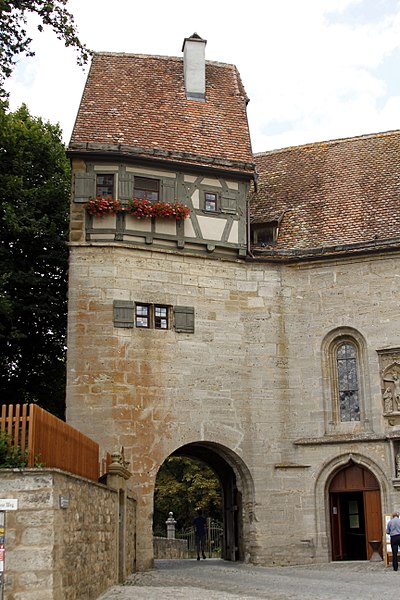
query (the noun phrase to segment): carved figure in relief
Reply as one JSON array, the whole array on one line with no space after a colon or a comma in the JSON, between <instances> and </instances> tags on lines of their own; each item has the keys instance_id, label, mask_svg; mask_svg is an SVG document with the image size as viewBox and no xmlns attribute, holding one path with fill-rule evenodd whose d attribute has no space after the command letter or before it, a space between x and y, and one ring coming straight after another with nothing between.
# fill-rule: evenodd
<instances>
[{"instance_id":1,"label":"carved figure in relief","mask_svg":"<svg viewBox=\"0 0 400 600\"><path fill-rule=\"evenodd\" d=\"M396 456L396 478L400 478L400 447L399 449Z\"/></svg>"},{"instance_id":2,"label":"carved figure in relief","mask_svg":"<svg viewBox=\"0 0 400 600\"><path fill-rule=\"evenodd\" d=\"M389 413L393 412L393 395L392 391L390 387L387 387L384 392L383 395L384 407L384 411L385 413Z\"/></svg>"},{"instance_id":3,"label":"carved figure in relief","mask_svg":"<svg viewBox=\"0 0 400 600\"><path fill-rule=\"evenodd\" d=\"M385 376L383 377L383 381L392 382L393 384L394 398L396 402L396 409L400 411L400 379L397 373L393 372L391 376L392 377Z\"/></svg>"}]
</instances>

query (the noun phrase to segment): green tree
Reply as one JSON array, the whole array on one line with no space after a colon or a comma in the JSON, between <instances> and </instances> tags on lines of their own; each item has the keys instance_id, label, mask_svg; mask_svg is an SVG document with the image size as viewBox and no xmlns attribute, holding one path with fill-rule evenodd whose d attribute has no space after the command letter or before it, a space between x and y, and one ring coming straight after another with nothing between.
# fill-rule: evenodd
<instances>
[{"instance_id":1,"label":"green tree","mask_svg":"<svg viewBox=\"0 0 400 600\"><path fill-rule=\"evenodd\" d=\"M64 416L65 374L65 345L67 302L67 240L70 170L59 127L32 117L24 105L13 113L0 108L0 389L1 403L17 403L34 402L60 417Z\"/></svg>"},{"instance_id":2,"label":"green tree","mask_svg":"<svg viewBox=\"0 0 400 600\"><path fill-rule=\"evenodd\" d=\"M197 508L203 508L206 517L222 521L222 500L220 483L214 472L205 464L198 460L186 457L169 457L161 467L157 475L155 490L153 527L155 532L161 535L166 533L165 521L168 517L169 511L173 511L176 520L178 529L185 529L191 526Z\"/></svg>"},{"instance_id":3,"label":"green tree","mask_svg":"<svg viewBox=\"0 0 400 600\"><path fill-rule=\"evenodd\" d=\"M77 62L81 65L85 64L89 59L91 52L80 42L73 16L66 8L68 0L0 0L0 79L1 95L5 95L3 88L4 80L11 75L15 62L16 57L21 54L28 56L35 55L30 46L32 39L28 36L25 28L28 14L33 13L39 17L40 21L37 30L42 31L45 26L51 26L58 39L63 40L66 46L71 46L77 50L78 54Z\"/></svg>"}]
</instances>

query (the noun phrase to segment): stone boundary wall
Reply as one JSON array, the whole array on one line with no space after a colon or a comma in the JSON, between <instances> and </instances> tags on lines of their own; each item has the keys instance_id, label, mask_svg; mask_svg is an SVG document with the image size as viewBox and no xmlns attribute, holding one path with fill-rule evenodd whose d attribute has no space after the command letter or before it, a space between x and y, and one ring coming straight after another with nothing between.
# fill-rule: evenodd
<instances>
[{"instance_id":1,"label":"stone boundary wall","mask_svg":"<svg viewBox=\"0 0 400 600\"><path fill-rule=\"evenodd\" d=\"M156 559L184 559L188 558L188 545L187 540L172 539L157 537L153 537L154 557Z\"/></svg>"},{"instance_id":2,"label":"stone boundary wall","mask_svg":"<svg viewBox=\"0 0 400 600\"><path fill-rule=\"evenodd\" d=\"M54 469L0 469L0 498L14 498L18 500L18 510L6 512L5 547L5 600L93 600L109 587L115 584L121 576L118 564L121 554L118 541L121 534L119 527L120 492L104 485ZM122 573L129 574L134 569L134 531L122 536L126 539ZM125 504L125 521L131 528L135 521L135 502L128 498Z\"/></svg>"}]
</instances>

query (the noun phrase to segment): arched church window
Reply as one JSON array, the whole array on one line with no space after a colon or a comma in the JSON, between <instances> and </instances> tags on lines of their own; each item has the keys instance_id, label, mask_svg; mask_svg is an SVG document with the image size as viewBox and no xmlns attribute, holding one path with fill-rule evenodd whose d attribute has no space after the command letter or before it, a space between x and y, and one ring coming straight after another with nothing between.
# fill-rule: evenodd
<instances>
[{"instance_id":1,"label":"arched church window","mask_svg":"<svg viewBox=\"0 0 400 600\"><path fill-rule=\"evenodd\" d=\"M360 408L358 380L357 349L355 345L348 341L338 344L336 351L336 360L338 395L340 422L360 421Z\"/></svg>"},{"instance_id":2,"label":"arched church window","mask_svg":"<svg viewBox=\"0 0 400 600\"><path fill-rule=\"evenodd\" d=\"M368 375L367 345L363 335L354 328L343 326L330 331L322 341L322 375L325 429L326 433L335 433L339 434L366 431L371 429L371 396L369 388Z\"/></svg>"}]
</instances>

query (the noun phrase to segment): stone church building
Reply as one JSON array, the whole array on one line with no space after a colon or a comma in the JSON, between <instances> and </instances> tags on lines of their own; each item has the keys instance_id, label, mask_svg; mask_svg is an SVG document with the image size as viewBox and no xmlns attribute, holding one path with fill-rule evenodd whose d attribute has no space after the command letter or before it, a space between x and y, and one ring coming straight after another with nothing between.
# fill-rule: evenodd
<instances>
[{"instance_id":1,"label":"stone church building","mask_svg":"<svg viewBox=\"0 0 400 600\"><path fill-rule=\"evenodd\" d=\"M248 100L236 66L205 60L205 41L195 33L183 43L183 58L98 52L93 58L68 151L74 176L71 202L67 409L67 421L98 442L104 451L123 446L132 474L129 485L137 501L136 553L138 570L150 567L153 561L152 522L154 487L158 469L171 454L200 458L214 470L223 488L224 534L223 558L263 565L369 559L373 540L382 540L383 516L400 506L400 470L395 467L400 445L400 133L396 131L294 147L253 155L246 114Z\"/></svg>"}]
</instances>

